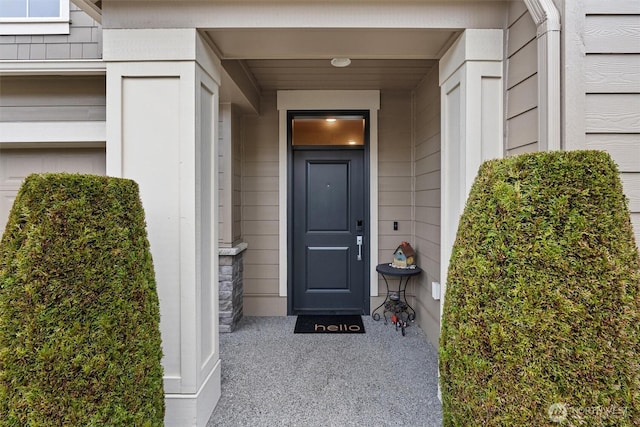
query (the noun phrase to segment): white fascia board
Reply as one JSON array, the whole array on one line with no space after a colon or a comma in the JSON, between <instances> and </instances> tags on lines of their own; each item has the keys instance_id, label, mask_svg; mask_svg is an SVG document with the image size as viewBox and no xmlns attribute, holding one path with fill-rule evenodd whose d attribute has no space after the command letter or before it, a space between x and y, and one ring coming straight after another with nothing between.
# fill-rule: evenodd
<instances>
[{"instance_id":1,"label":"white fascia board","mask_svg":"<svg viewBox=\"0 0 640 427\"><path fill-rule=\"evenodd\" d=\"M327 2L309 1L176 1L156 2L108 1L109 26L113 27L128 28L142 25L169 28L183 28L189 26L200 28L332 28L430 28L434 29L451 28L501 28L504 20L504 4L499 1L427 1L405 0L367 2L363 1L334 1L328 7Z\"/></svg>"},{"instance_id":2,"label":"white fascia board","mask_svg":"<svg viewBox=\"0 0 640 427\"><path fill-rule=\"evenodd\" d=\"M44 60L40 61L28 60L22 61L0 61L0 76L23 75L106 75L106 63L102 60Z\"/></svg>"},{"instance_id":3,"label":"white fascia board","mask_svg":"<svg viewBox=\"0 0 640 427\"><path fill-rule=\"evenodd\" d=\"M0 144L52 143L90 143L97 142L104 143L106 140L106 123L103 121L62 121L58 122L0 122Z\"/></svg>"},{"instance_id":4,"label":"white fascia board","mask_svg":"<svg viewBox=\"0 0 640 427\"><path fill-rule=\"evenodd\" d=\"M196 60L197 56L196 40L197 32L195 28L186 28L182 29L103 29L103 59L110 62L121 61L163 61Z\"/></svg>"}]
</instances>

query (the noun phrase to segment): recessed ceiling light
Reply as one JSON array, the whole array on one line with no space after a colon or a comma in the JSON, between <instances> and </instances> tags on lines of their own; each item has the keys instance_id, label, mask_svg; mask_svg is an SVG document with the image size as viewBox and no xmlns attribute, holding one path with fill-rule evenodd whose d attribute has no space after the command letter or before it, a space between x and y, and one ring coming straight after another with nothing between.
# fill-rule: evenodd
<instances>
[{"instance_id":1,"label":"recessed ceiling light","mask_svg":"<svg viewBox=\"0 0 640 427\"><path fill-rule=\"evenodd\" d=\"M335 67L346 67L350 65L351 64L351 60L348 58L333 58L331 61L331 65L333 65Z\"/></svg>"},{"instance_id":2,"label":"recessed ceiling light","mask_svg":"<svg viewBox=\"0 0 640 427\"><path fill-rule=\"evenodd\" d=\"M334 118L326 118L326 120L325 118L326 122L330 122L331 123L336 121L336 119Z\"/></svg>"}]
</instances>

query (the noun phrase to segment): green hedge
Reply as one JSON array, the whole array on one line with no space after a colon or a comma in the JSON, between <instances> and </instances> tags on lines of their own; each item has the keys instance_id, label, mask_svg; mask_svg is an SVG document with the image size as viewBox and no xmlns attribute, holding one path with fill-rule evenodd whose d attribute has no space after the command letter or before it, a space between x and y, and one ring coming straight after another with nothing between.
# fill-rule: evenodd
<instances>
[{"instance_id":1,"label":"green hedge","mask_svg":"<svg viewBox=\"0 0 640 427\"><path fill-rule=\"evenodd\" d=\"M0 426L158 426L163 424L164 410L159 322L159 307L153 268L137 184L131 180L84 175L58 174L41 174L28 176L17 195L0 246Z\"/></svg>"},{"instance_id":2,"label":"green hedge","mask_svg":"<svg viewBox=\"0 0 640 427\"><path fill-rule=\"evenodd\" d=\"M483 163L461 218L450 262L440 344L440 368L445 426L546 426L569 425L600 426L640 426L640 261L631 226L629 212L616 165L606 153L591 151L574 151L531 154Z\"/></svg>"}]
</instances>

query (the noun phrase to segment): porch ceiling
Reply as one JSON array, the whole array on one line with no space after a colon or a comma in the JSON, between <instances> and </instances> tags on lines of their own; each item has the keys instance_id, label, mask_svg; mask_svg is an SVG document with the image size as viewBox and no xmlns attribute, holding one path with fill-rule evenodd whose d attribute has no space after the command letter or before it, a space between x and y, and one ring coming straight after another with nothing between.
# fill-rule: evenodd
<instances>
[{"instance_id":1,"label":"porch ceiling","mask_svg":"<svg viewBox=\"0 0 640 427\"><path fill-rule=\"evenodd\" d=\"M278 90L343 89L370 90L412 90L435 65L461 32L455 29L353 28L281 28L233 29L211 29L202 31L209 43L220 58L228 76L236 82L248 82L257 93ZM345 57L352 59L351 65L344 68L331 67L330 58ZM225 92L223 83L222 98Z\"/></svg>"},{"instance_id":2,"label":"porch ceiling","mask_svg":"<svg viewBox=\"0 0 640 427\"><path fill-rule=\"evenodd\" d=\"M376 89L381 90L409 90L415 88L420 81L437 62L433 60L417 59L404 60L400 59L353 59L350 67L338 68L332 66L329 59L283 59L279 60L245 60L246 66L262 91L281 90L345 89L366 90Z\"/></svg>"}]
</instances>

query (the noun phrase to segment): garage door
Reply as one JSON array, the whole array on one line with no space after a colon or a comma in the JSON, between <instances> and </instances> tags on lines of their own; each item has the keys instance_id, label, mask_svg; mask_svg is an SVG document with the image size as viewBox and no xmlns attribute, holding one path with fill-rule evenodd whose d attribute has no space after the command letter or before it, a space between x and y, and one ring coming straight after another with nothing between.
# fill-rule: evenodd
<instances>
[{"instance_id":1,"label":"garage door","mask_svg":"<svg viewBox=\"0 0 640 427\"><path fill-rule=\"evenodd\" d=\"M4 230L8 215L20 186L26 176L32 173L55 172L69 172L88 173L100 175L106 175L105 148L53 148L51 149L0 149L0 231Z\"/></svg>"}]
</instances>

